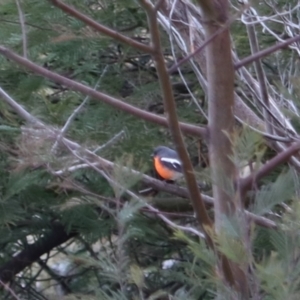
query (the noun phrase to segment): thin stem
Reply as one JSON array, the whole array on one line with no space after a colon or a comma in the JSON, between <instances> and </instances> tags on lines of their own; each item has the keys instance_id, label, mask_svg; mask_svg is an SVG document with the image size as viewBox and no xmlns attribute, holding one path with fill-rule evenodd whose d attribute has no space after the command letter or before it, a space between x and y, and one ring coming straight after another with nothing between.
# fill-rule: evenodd
<instances>
[{"instance_id":1,"label":"thin stem","mask_svg":"<svg viewBox=\"0 0 300 300\"><path fill-rule=\"evenodd\" d=\"M1 280L0 281L0 285L7 291L11 294L11 296L17 300L21 300L11 287L10 288L9 284L5 283Z\"/></svg>"},{"instance_id":2,"label":"thin stem","mask_svg":"<svg viewBox=\"0 0 300 300\"><path fill-rule=\"evenodd\" d=\"M293 37L286 40L287 41L282 42L270 47L260 51L241 60L237 63L234 64L235 71L242 67L264 57L269 55L270 54L286 47L287 46L300 40L300 35Z\"/></svg>"},{"instance_id":3,"label":"thin stem","mask_svg":"<svg viewBox=\"0 0 300 300\"><path fill-rule=\"evenodd\" d=\"M57 148L58 142L66 132L70 126L72 122L75 118L76 116L82 109L89 99L91 97L87 96L86 96L82 103L77 107L69 117L61 131L58 137L51 150L51 152L55 152L56 148ZM101 75L94 88L94 90L96 90L102 78L106 72L107 70L107 66L106 66L103 71Z\"/></svg>"},{"instance_id":4,"label":"thin stem","mask_svg":"<svg viewBox=\"0 0 300 300\"><path fill-rule=\"evenodd\" d=\"M259 88L261 100L264 104L266 108L270 110L270 106L267 88L266 81L266 77L264 71L262 67L261 59L259 58L254 62L255 64L255 68L258 81L260 89ZM251 48L252 54L259 52L259 46L256 33L255 30L255 25L247 25L247 30ZM272 124L272 120L270 116L265 108L263 108L264 119L265 119L267 133L272 134L273 132ZM250 8L247 12L249 13L247 20L252 21L253 17L251 13L251 9Z\"/></svg>"},{"instance_id":5,"label":"thin stem","mask_svg":"<svg viewBox=\"0 0 300 300\"><path fill-rule=\"evenodd\" d=\"M24 58L27 58L27 37L26 33L25 18L24 13L23 13L21 5L19 0L15 0L16 2L17 7L18 11L21 28L22 34L23 53Z\"/></svg>"},{"instance_id":6,"label":"thin stem","mask_svg":"<svg viewBox=\"0 0 300 300\"><path fill-rule=\"evenodd\" d=\"M262 178L267 175L276 168L280 164L288 162L289 159L295 154L300 151L300 142L296 142L286 149L272 158L267 162L256 172L243 179L240 179L240 183L239 183L241 190L242 193L245 193L247 191Z\"/></svg>"},{"instance_id":7,"label":"thin stem","mask_svg":"<svg viewBox=\"0 0 300 300\"><path fill-rule=\"evenodd\" d=\"M112 145L117 141L124 136L125 132L126 131L122 130L114 136L104 144L98 147L92 152L96 153L103 150L103 149L108 147Z\"/></svg>"},{"instance_id":8,"label":"thin stem","mask_svg":"<svg viewBox=\"0 0 300 300\"><path fill-rule=\"evenodd\" d=\"M43 122L42 122L38 119L29 113L20 105L8 94L0 87L0 95L3 100L9 105L10 105L13 110L21 117L28 122L33 124L35 125L44 126Z\"/></svg>"},{"instance_id":9,"label":"thin stem","mask_svg":"<svg viewBox=\"0 0 300 300\"><path fill-rule=\"evenodd\" d=\"M168 73L171 74L178 69L179 69L180 66L188 61L195 56L201 53L209 43L213 41L217 36L223 32L228 29L228 27L232 24L235 19L234 20L233 18L228 21L213 34L203 41L203 42L198 48L188 55L186 56L178 62L176 62L170 69L169 67Z\"/></svg>"},{"instance_id":10,"label":"thin stem","mask_svg":"<svg viewBox=\"0 0 300 300\"><path fill-rule=\"evenodd\" d=\"M138 42L131 38L125 36L95 21L84 14L80 12L74 8L58 0L50 0L53 4L68 14L83 22L89 26L102 33L114 39L115 40L126 44L143 52L148 53L150 54L154 52L154 49L150 46Z\"/></svg>"}]
</instances>

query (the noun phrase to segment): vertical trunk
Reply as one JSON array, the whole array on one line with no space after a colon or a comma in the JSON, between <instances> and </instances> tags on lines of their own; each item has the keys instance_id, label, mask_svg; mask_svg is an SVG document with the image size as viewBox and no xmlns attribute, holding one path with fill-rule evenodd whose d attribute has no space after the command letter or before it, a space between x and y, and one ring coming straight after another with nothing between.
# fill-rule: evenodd
<instances>
[{"instance_id":1,"label":"vertical trunk","mask_svg":"<svg viewBox=\"0 0 300 300\"><path fill-rule=\"evenodd\" d=\"M224 216L229 217L234 214L235 208L239 205L238 200L235 204L235 193L233 185L236 175L235 165L231 159L233 153L230 138L233 132L234 120L233 108L234 106L234 71L231 50L231 42L229 28L221 33L209 43L206 49L206 62L207 70L208 88L209 142L210 163L213 183L213 194L215 202L215 226L217 235L222 232ZM206 40L215 33L221 26L225 26L228 18L228 0L218 0L212 1L198 0L202 9L206 36ZM236 288L244 300L248 298L247 278L241 267L234 263L230 263L230 267L233 275ZM222 262L221 266L221 270L225 279L229 283L227 272L229 266ZM204 2L208 4L203 6Z\"/></svg>"},{"instance_id":2,"label":"vertical trunk","mask_svg":"<svg viewBox=\"0 0 300 300\"><path fill-rule=\"evenodd\" d=\"M222 215L228 215L234 211L233 194L230 186L233 182L235 175L235 167L230 157L232 154L232 146L229 137L233 133L234 119L233 111L234 101L234 71L231 53L231 43L229 30L225 30L214 39L206 48L207 66L208 92L209 105L208 109L209 119L209 136L210 162L214 184L213 189L215 202L216 226L217 231L222 228ZM217 0L223 4L222 10L215 20L209 20L206 24L206 38L213 35L226 20L227 8L227 0Z\"/></svg>"}]
</instances>

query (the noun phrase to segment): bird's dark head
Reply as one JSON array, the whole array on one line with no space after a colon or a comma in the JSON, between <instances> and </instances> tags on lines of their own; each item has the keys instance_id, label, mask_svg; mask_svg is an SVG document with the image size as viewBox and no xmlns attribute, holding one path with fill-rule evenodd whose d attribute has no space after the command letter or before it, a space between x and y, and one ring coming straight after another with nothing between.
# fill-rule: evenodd
<instances>
[{"instance_id":1,"label":"bird's dark head","mask_svg":"<svg viewBox=\"0 0 300 300\"><path fill-rule=\"evenodd\" d=\"M159 146L155 148L151 156L154 157L169 150L170 149L164 146Z\"/></svg>"}]
</instances>

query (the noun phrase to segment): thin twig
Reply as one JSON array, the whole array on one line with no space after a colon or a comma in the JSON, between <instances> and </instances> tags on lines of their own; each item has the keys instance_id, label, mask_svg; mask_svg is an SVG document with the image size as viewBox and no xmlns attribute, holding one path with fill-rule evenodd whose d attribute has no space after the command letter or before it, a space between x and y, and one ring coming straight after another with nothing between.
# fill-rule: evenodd
<instances>
[{"instance_id":1,"label":"thin twig","mask_svg":"<svg viewBox=\"0 0 300 300\"><path fill-rule=\"evenodd\" d=\"M104 144L98 147L92 152L96 153L103 150L104 148L108 148L107 147L112 145L113 144L122 137L126 133L124 132L126 131L122 130L114 136L108 141Z\"/></svg>"},{"instance_id":2,"label":"thin twig","mask_svg":"<svg viewBox=\"0 0 300 300\"><path fill-rule=\"evenodd\" d=\"M27 58L27 37L26 32L25 17L19 0L15 0L16 2L17 7L18 11L21 28L22 34L23 52L24 59L25 58Z\"/></svg>"},{"instance_id":3,"label":"thin twig","mask_svg":"<svg viewBox=\"0 0 300 300\"><path fill-rule=\"evenodd\" d=\"M260 51L243 59L236 63L234 65L235 70L237 70L242 67L266 56L272 53L284 48L289 45L300 40L300 35L293 37L286 40L287 41L282 42L270 47Z\"/></svg>"},{"instance_id":4,"label":"thin twig","mask_svg":"<svg viewBox=\"0 0 300 300\"><path fill-rule=\"evenodd\" d=\"M237 14L228 19L217 31L208 38L203 41L203 42L198 48L178 62L177 62L168 70L169 74L171 74L178 69L183 64L188 61L193 57L201 53L210 42L211 42L219 35L229 28L233 22L237 20L238 17L242 14L245 9L245 7L244 7L238 11Z\"/></svg>"},{"instance_id":5,"label":"thin twig","mask_svg":"<svg viewBox=\"0 0 300 300\"><path fill-rule=\"evenodd\" d=\"M269 99L269 102L272 109L269 108L261 99L260 95L260 91L258 82L257 82L246 68L241 68L240 73L242 80L246 81L250 90L260 103L260 104L263 108L277 125L276 127L274 123L272 128L276 128L277 134L281 131L282 135L286 135L286 131L287 129L291 131L292 132L296 133L295 129L293 127L288 119L286 118L278 107L273 99ZM236 53L234 56L234 61L238 61Z\"/></svg>"},{"instance_id":6,"label":"thin twig","mask_svg":"<svg viewBox=\"0 0 300 300\"><path fill-rule=\"evenodd\" d=\"M78 162L80 161L76 160L72 162L73 165L69 167L66 167L63 169L56 171L53 170L51 173L57 175L62 175L67 173L71 173L78 170L83 169L88 167L88 165L84 164L78 164ZM100 151L101 151L109 146L113 145L114 143L124 135L125 131L123 129L104 144L98 147L91 152L95 154Z\"/></svg>"},{"instance_id":7,"label":"thin twig","mask_svg":"<svg viewBox=\"0 0 300 300\"><path fill-rule=\"evenodd\" d=\"M21 300L21 298L19 298L15 292L9 287L9 284L5 283L1 280L0 281L0 285L2 285L5 290L9 292L12 296L14 298L18 300Z\"/></svg>"},{"instance_id":8,"label":"thin twig","mask_svg":"<svg viewBox=\"0 0 300 300\"><path fill-rule=\"evenodd\" d=\"M183 64L188 61L195 56L201 53L209 43L213 41L216 37L226 30L228 29L228 27L236 20L232 18L223 25L223 27L219 28L215 33L205 40L203 42L197 49L188 55L186 56L178 62L175 63L172 67L168 69L168 73L171 74L178 69Z\"/></svg>"},{"instance_id":9,"label":"thin twig","mask_svg":"<svg viewBox=\"0 0 300 300\"><path fill-rule=\"evenodd\" d=\"M8 105L10 105L13 110L21 117L28 122L34 125L42 126L43 128L44 124L41 121L29 113L19 104L8 94L0 87L0 95L5 101Z\"/></svg>"},{"instance_id":10,"label":"thin twig","mask_svg":"<svg viewBox=\"0 0 300 300\"><path fill-rule=\"evenodd\" d=\"M181 79L185 86L193 101L197 108L201 113L206 120L208 119L206 114L199 103L199 102L194 95L186 82L186 80L182 73L180 68L179 67L181 63L185 63L184 62L182 59L180 62L178 62L176 57L175 50L173 43L174 36L174 32L170 27L169 32L170 32L169 37L170 44L173 58L174 58L175 63L174 67L179 66L178 67L177 69ZM172 19L173 7L172 8L170 12L169 17L170 21ZM173 67L170 67L172 68L168 70L169 74L172 74L173 70L172 69ZM170 22L170 26L171 28L171 24ZM175 1L174 4L176 3Z\"/></svg>"},{"instance_id":11,"label":"thin twig","mask_svg":"<svg viewBox=\"0 0 300 300\"><path fill-rule=\"evenodd\" d=\"M285 143L290 143L299 139L298 137L288 137L290 136L284 137L276 135L273 135L262 131L248 124L239 118L237 116L236 118L239 122L245 126L250 128L252 130L258 133L263 137L270 140L277 141Z\"/></svg>"},{"instance_id":12,"label":"thin twig","mask_svg":"<svg viewBox=\"0 0 300 300\"><path fill-rule=\"evenodd\" d=\"M51 150L51 152L54 152L56 149L58 144L58 140L60 140L66 132L70 126L72 122L76 116L82 109L89 99L91 97L87 96L86 96L82 103L77 107L69 117L61 131ZM107 67L109 66L106 66L103 71L99 79L96 83L94 89L95 90L96 90L103 77L107 70Z\"/></svg>"},{"instance_id":13,"label":"thin twig","mask_svg":"<svg viewBox=\"0 0 300 300\"><path fill-rule=\"evenodd\" d=\"M254 63L255 63L255 68L259 86L261 100L264 104L266 108L270 110L270 106L268 93L267 89L266 78L264 71L262 67L261 59L257 59ZM247 25L247 30L252 54L259 52L259 46L257 36L255 30L255 25ZM263 108L263 112L266 125L267 133L272 134L273 132L272 124L271 119L269 115L266 110L266 109ZM251 13L251 8L245 12L249 12L248 16L249 20L253 21L253 17Z\"/></svg>"},{"instance_id":14,"label":"thin twig","mask_svg":"<svg viewBox=\"0 0 300 300\"><path fill-rule=\"evenodd\" d=\"M141 51L149 54L154 52L154 51L153 47L144 44L136 41L133 39L125 36L95 21L79 11L72 7L66 4L61 1L55 0L50 0L53 4L68 14L83 22L89 26L102 33L114 39L115 40L126 44Z\"/></svg>"},{"instance_id":15,"label":"thin twig","mask_svg":"<svg viewBox=\"0 0 300 300\"><path fill-rule=\"evenodd\" d=\"M261 167L258 171L253 173L247 177L242 179L240 179L240 183L239 183L241 190L242 194L249 190L252 186L252 185L256 183L262 178L267 175L272 171L279 165L286 162L295 154L300 151L300 141L299 141L295 143L294 143L283 151L272 158Z\"/></svg>"},{"instance_id":16,"label":"thin twig","mask_svg":"<svg viewBox=\"0 0 300 300\"><path fill-rule=\"evenodd\" d=\"M27 26L28 26L42 30L50 31L54 31L53 30L52 28L41 27L34 24L32 24L27 22L23 23ZM20 25L22 23L14 21L1 18L0 19L0 23L3 22L12 24L16 24Z\"/></svg>"}]
</instances>

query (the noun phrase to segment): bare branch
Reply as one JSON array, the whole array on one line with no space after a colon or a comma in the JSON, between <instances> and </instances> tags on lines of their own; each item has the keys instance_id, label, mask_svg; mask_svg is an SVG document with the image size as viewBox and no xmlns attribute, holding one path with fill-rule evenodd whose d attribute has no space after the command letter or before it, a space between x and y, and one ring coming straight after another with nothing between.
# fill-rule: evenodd
<instances>
[{"instance_id":1,"label":"bare branch","mask_svg":"<svg viewBox=\"0 0 300 300\"><path fill-rule=\"evenodd\" d=\"M151 38L154 48L157 52L153 55L163 95L165 111L168 113L168 125L170 132L178 153L183 165L183 170L189 193L189 197L191 200L200 226L205 234L208 244L214 249L211 233L207 232L212 229L213 224L208 215L202 198L201 197L196 179L193 171L193 167L185 147L178 120L175 102L170 79L167 69L162 51L156 11L154 9L149 0L140 0L141 3L147 14Z\"/></svg>"},{"instance_id":2,"label":"bare branch","mask_svg":"<svg viewBox=\"0 0 300 300\"><path fill-rule=\"evenodd\" d=\"M40 120L33 116L29 113L20 105L9 95L0 87L0 95L2 99L4 99L7 104L12 107L15 112L22 118L28 122L35 125L44 126L44 125Z\"/></svg>"},{"instance_id":3,"label":"bare branch","mask_svg":"<svg viewBox=\"0 0 300 300\"><path fill-rule=\"evenodd\" d=\"M47 31L51 31L54 29L43 27L37 26L37 25L26 22L24 24L31 27ZM14 21L1 18L0 17L0 22L3 22L11 24L16 24L21 25L21 23L19 22Z\"/></svg>"},{"instance_id":4,"label":"bare branch","mask_svg":"<svg viewBox=\"0 0 300 300\"><path fill-rule=\"evenodd\" d=\"M84 14L83 14L74 8L58 0L50 0L53 4L68 14L83 22L89 26L102 33L118 41L126 44L143 52L148 53L150 54L154 52L154 49L150 46L138 42L131 38L125 36L95 21Z\"/></svg>"},{"instance_id":5,"label":"bare branch","mask_svg":"<svg viewBox=\"0 0 300 300\"><path fill-rule=\"evenodd\" d=\"M286 40L287 41L282 42L270 47L265 49L258 52L253 55L247 57L234 64L235 71L242 67L266 56L267 56L272 53L284 48L289 45L300 40L300 35L293 37Z\"/></svg>"},{"instance_id":6,"label":"bare branch","mask_svg":"<svg viewBox=\"0 0 300 300\"><path fill-rule=\"evenodd\" d=\"M0 285L12 295L12 297L18 300L21 300L14 291L9 285L10 284L4 283L1 279L0 281Z\"/></svg>"},{"instance_id":7,"label":"bare branch","mask_svg":"<svg viewBox=\"0 0 300 300\"><path fill-rule=\"evenodd\" d=\"M286 162L295 154L300 151L300 142L296 142L298 143L294 143L289 147L285 150L278 154L272 158L267 162L256 172L243 179L240 179L240 181L239 185L241 189L241 192L244 193L248 190L254 185L262 178L267 175L279 165Z\"/></svg>"},{"instance_id":8,"label":"bare branch","mask_svg":"<svg viewBox=\"0 0 300 300\"><path fill-rule=\"evenodd\" d=\"M73 112L69 117L65 124L63 128L62 128L57 140L54 144L51 151L54 152L57 146L58 142L58 140L62 138L62 137L66 132L70 126L72 122L76 116L82 109L89 99L89 96L87 96L83 101ZM106 72L107 68L107 66L106 66L103 71L101 75L94 88L94 90L96 90L102 78Z\"/></svg>"},{"instance_id":9,"label":"bare branch","mask_svg":"<svg viewBox=\"0 0 300 300\"><path fill-rule=\"evenodd\" d=\"M171 74L178 69L179 69L180 66L188 61L196 55L202 52L209 43L214 40L216 36L217 36L229 27L230 24L229 23L225 25L224 26L224 27L219 28L215 33L208 38L194 51L186 56L178 62L176 62L170 69L169 67L168 73Z\"/></svg>"},{"instance_id":10,"label":"bare branch","mask_svg":"<svg viewBox=\"0 0 300 300\"><path fill-rule=\"evenodd\" d=\"M208 118L207 115L202 108L198 100L192 92L186 82L185 76L183 75L179 66L180 66L180 64L186 62L184 61L179 61L178 63L175 52L174 43L173 41L175 37L174 36L174 31L170 31L169 37L172 54L175 62L175 65L168 70L169 74L173 74L171 73L176 70L176 67L174 70L173 68L177 66L177 68L179 74L181 79L190 95L194 103L199 111L207 121ZM172 16L173 10L171 10L169 18L172 19ZM201 49L204 49L204 45L203 48ZM191 63L193 63L192 60ZM199 53L201 52L200 50Z\"/></svg>"},{"instance_id":11,"label":"bare branch","mask_svg":"<svg viewBox=\"0 0 300 300\"><path fill-rule=\"evenodd\" d=\"M188 55L193 51L202 45L206 38L204 37L203 22L201 22L201 17L199 13L199 8L195 6L190 2L179 0L171 0L171 4L176 3L175 7L171 9L168 7L162 7L158 15L158 19L161 25L169 36L170 32L171 32L174 39L184 55ZM256 113L245 104L242 98L235 94L235 103L234 108L235 114L253 127L263 129L264 127L264 122L258 117ZM194 59L189 61L202 87L203 91L207 94L207 65L205 56L203 51L194 56ZM190 17L186 16L182 11L187 11ZM172 18L169 18L171 14Z\"/></svg>"},{"instance_id":12,"label":"bare branch","mask_svg":"<svg viewBox=\"0 0 300 300\"><path fill-rule=\"evenodd\" d=\"M255 68L259 85L259 88L261 100L264 104L266 108L270 109L269 100L266 82L266 79L264 71L262 67L261 61L262 60L258 59L254 62L255 64ZM247 25L247 30L252 54L259 52L259 46L256 34L254 25ZM272 121L270 116L265 108L263 106L264 118L266 123L266 127L267 133L272 134L273 132ZM251 14L251 9L248 9L250 10L245 12L249 12L249 17L248 15L249 20L252 20L253 18Z\"/></svg>"},{"instance_id":13,"label":"bare branch","mask_svg":"<svg viewBox=\"0 0 300 300\"><path fill-rule=\"evenodd\" d=\"M20 56L6 48L0 45L0 54L1 54L10 59L32 71L37 74L61 84L73 90L80 92L93 98L101 101L120 110L127 112L130 114L149 122L162 126L167 127L168 125L166 118L153 114L124 102L118 99L103 93L95 90L87 86L75 81L48 70ZM206 138L206 128L201 127L185 123L180 123L180 128L184 133L193 135L197 136L201 136Z\"/></svg>"},{"instance_id":14,"label":"bare branch","mask_svg":"<svg viewBox=\"0 0 300 300\"><path fill-rule=\"evenodd\" d=\"M46 253L70 239L76 236L78 233L74 232L67 233L64 228L60 223L52 223L52 229L41 238L34 243L29 245L22 251L13 257L12 259L0 266L0 280L5 283L6 283L12 280L14 276L20 272L25 268L29 266L41 256Z\"/></svg>"},{"instance_id":15,"label":"bare branch","mask_svg":"<svg viewBox=\"0 0 300 300\"><path fill-rule=\"evenodd\" d=\"M200 54L210 42L211 42L220 34L229 28L232 23L236 20L235 16L234 18L229 19L222 27L218 28L218 30L206 39L203 42L198 48L191 53L186 56L178 62L177 62L168 70L169 74L171 74L178 69L179 69L180 66L188 61L196 55Z\"/></svg>"},{"instance_id":16,"label":"bare branch","mask_svg":"<svg viewBox=\"0 0 300 300\"><path fill-rule=\"evenodd\" d=\"M92 152L96 153L112 145L117 141L124 136L125 132L126 131L122 130L114 136L108 141L104 144L98 147Z\"/></svg>"}]
</instances>

